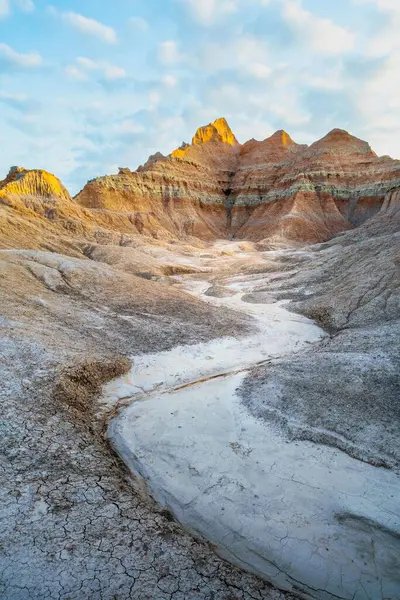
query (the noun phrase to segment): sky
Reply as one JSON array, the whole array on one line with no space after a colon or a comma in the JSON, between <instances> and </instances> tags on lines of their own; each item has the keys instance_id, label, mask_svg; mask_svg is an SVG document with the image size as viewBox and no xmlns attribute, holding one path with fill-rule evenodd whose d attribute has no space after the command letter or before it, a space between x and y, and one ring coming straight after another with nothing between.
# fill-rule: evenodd
<instances>
[{"instance_id":1,"label":"sky","mask_svg":"<svg viewBox=\"0 0 400 600\"><path fill-rule=\"evenodd\" d=\"M89 179L117 171L119 166L135 169L157 150L167 154L184 141L190 141L197 127L225 116L239 140L264 139L278 129L285 129L297 143L311 143L338 126L369 142L378 154L400 158L400 0L0 0L0 180L12 165L45 169L57 175L74 195Z\"/></svg>"}]
</instances>

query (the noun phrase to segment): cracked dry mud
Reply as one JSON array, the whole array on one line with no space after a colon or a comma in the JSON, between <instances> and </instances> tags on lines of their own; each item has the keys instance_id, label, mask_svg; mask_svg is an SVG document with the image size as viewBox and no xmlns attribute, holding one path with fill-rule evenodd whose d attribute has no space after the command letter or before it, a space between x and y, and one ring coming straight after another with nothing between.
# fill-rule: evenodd
<instances>
[{"instance_id":1,"label":"cracked dry mud","mask_svg":"<svg viewBox=\"0 0 400 600\"><path fill-rule=\"evenodd\" d=\"M115 449L130 469L144 481L160 504L171 509L181 522L213 542L222 556L303 598L352 600L398 598L400 587L400 564L398 446L399 433L398 324L393 306L398 300L397 267L386 264L384 289L373 285L380 267L376 248L387 256L383 236L358 254L359 269L369 273L368 283L356 278L342 297L336 293L335 308L355 318L360 326L327 335L312 322L285 310L278 297L311 297L313 290L312 276L318 278L318 264L337 270L336 260L353 263L353 252L333 257L326 251L264 253L264 258L275 261L276 271L223 277L222 286L233 293L210 294L208 276L178 279L180 286L210 303L240 310L257 318L259 331L239 340L226 339L136 358L130 374L106 387L110 402L123 395L123 407L109 425L109 434ZM381 326L375 317L375 328L368 327L370 311L369 301L358 300L358 286L367 288L373 305L384 294ZM329 285L335 285L335 275L325 287L325 302L330 300ZM278 268L281 260L294 267L281 273ZM311 272L293 268L301 261ZM351 305L350 311L339 306L342 301ZM252 303L245 303L250 291ZM306 275L310 286L303 286Z\"/></svg>"},{"instance_id":2,"label":"cracked dry mud","mask_svg":"<svg viewBox=\"0 0 400 600\"><path fill-rule=\"evenodd\" d=\"M127 369L126 361L120 355L130 355L227 335L243 335L251 330L251 323L237 314L208 307L189 296L85 260L70 259L45 252L1 252L0 263L2 298L1 380L2 384L1 446L1 484L0 597L8 600L59 599L212 600L281 599L290 598L256 577L233 567L218 557L206 543L184 531L171 516L133 486L130 475L112 452L102 434L102 423L96 418L95 397L105 372L111 377Z\"/></svg>"},{"instance_id":3,"label":"cracked dry mud","mask_svg":"<svg viewBox=\"0 0 400 600\"><path fill-rule=\"evenodd\" d=\"M0 253L2 406L1 427L2 458L0 568L0 597L10 600L50 599L221 600L312 598L343 598L347 600L398 600L400 595L378 578L375 596L360 584L355 592L329 593L327 580L316 594L293 580L292 593L278 591L265 581L229 564L216 555L218 549L183 529L163 507L156 504L113 453L105 437L105 425L114 414L117 397L132 396L135 383L143 395L160 384L180 387L178 394L188 394L186 387L194 378L184 359L187 346L221 347L224 360L231 360L229 338L243 344L258 332L250 312L269 309L276 319L281 298L290 300L290 308L313 319L327 331L307 340L316 344L274 354L272 365L267 340L256 342L256 361L250 351L248 362L233 364L242 410L258 419L260 428L272 426L290 447L304 439L322 457L331 452L370 470L372 481L381 472L398 478L398 363L398 233L389 232L392 222L382 231L352 231L332 242L297 252L258 252L254 246L244 249L234 243L217 243L201 249L178 248L164 252L174 269L189 262L195 273L161 278L159 282L136 277L120 267L38 251L4 251ZM393 540L392 567L399 561L397 511L390 527L378 531L376 523L351 510L338 513L338 524L348 531L363 531L371 539ZM176 370L154 373L154 361L176 352ZM230 451L240 460L249 460L250 452L242 440L231 440ZM143 381L129 379L127 356L143 367ZM100 385L109 378L122 375L123 380L105 387L117 392L106 400L100 397ZM231 283L248 301L249 315L237 311ZM206 379L215 375L215 366L206 353L201 368ZM295 401L306 372L309 385L301 388L302 404L285 402L285 395ZM372 429L365 414L366 388L370 394L369 410L374 410ZM340 390L344 389L352 400L341 407ZM329 425L330 438L320 438L321 424ZM226 390L226 380L220 377L210 382ZM309 323L302 316L292 313L292 323ZM288 339L276 335L271 342L285 346ZM280 416L272 419L265 398ZM328 404L340 407L326 419ZM265 365L259 365L261 349L267 353ZM202 301L195 297L199 286L206 294ZM285 392L274 398L270 392L279 388ZM277 469L268 457L264 468ZM333 570L330 578L346 576ZM149 446L146 459L151 458L154 448ZM373 463L388 467L378 470Z\"/></svg>"}]
</instances>

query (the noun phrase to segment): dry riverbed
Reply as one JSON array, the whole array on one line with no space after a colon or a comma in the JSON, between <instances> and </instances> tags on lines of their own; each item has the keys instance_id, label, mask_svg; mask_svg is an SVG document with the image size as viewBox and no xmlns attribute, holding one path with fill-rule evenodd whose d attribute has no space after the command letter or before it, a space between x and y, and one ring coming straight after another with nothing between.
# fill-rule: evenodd
<instances>
[{"instance_id":1,"label":"dry riverbed","mask_svg":"<svg viewBox=\"0 0 400 600\"><path fill-rule=\"evenodd\" d=\"M245 301L265 282L265 274L226 276L220 286L208 276L176 277L175 281L181 288L209 303L228 307L253 318L256 333L240 339L228 336L211 342L174 348L170 351L134 357L131 373L107 385L103 399L103 408L122 407L109 426L108 435L114 448L132 472L144 481L152 496L190 530L200 533L214 544L220 554L234 563L263 577L277 586L309 598L324 600L339 598L353 600L398 598L400 585L399 505L400 483L396 473L364 463L335 448L306 441L289 441L274 424L256 418L245 408L238 391L253 367L303 352L328 337L315 323L286 309L284 303L263 298L263 304ZM270 261L281 256L277 253L269 253ZM206 260L204 266L213 267L213 260ZM259 401L268 404L268 396ZM271 278L282 277L278 271Z\"/></svg>"}]
</instances>

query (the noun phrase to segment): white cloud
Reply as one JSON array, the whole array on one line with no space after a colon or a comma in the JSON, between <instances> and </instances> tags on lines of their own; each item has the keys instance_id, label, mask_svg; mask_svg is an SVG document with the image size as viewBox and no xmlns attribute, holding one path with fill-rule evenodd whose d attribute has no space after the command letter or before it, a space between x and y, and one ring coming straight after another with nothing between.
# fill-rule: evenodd
<instances>
[{"instance_id":1,"label":"white cloud","mask_svg":"<svg viewBox=\"0 0 400 600\"><path fill-rule=\"evenodd\" d=\"M4 101L9 102L14 105L24 105L28 102L28 97L24 94L17 94L4 92L0 91L0 100Z\"/></svg>"},{"instance_id":2,"label":"white cloud","mask_svg":"<svg viewBox=\"0 0 400 600\"><path fill-rule=\"evenodd\" d=\"M258 62L254 62L249 64L247 69L249 74L256 78L257 79L267 79L271 76L272 72L272 69L266 65L262 63Z\"/></svg>"},{"instance_id":3,"label":"white cloud","mask_svg":"<svg viewBox=\"0 0 400 600\"><path fill-rule=\"evenodd\" d=\"M73 79L80 81L84 81L88 79L88 75L78 68L76 66L70 65L65 68L65 71L68 76Z\"/></svg>"},{"instance_id":4,"label":"white cloud","mask_svg":"<svg viewBox=\"0 0 400 600\"><path fill-rule=\"evenodd\" d=\"M382 14L387 15L387 20L383 27L374 28L375 34L368 37L364 54L368 57L380 59L372 73L354 87L352 96L358 114L364 123L363 131L374 149L381 154L390 154L400 159L400 123L398 117L400 110L400 98L399 94L400 84L400 2L396 0L353 0L357 5L368 4L374 5Z\"/></svg>"},{"instance_id":5,"label":"white cloud","mask_svg":"<svg viewBox=\"0 0 400 600\"><path fill-rule=\"evenodd\" d=\"M148 22L144 19L140 17L133 17L129 19L130 24L136 29L142 31L147 31L149 27Z\"/></svg>"},{"instance_id":6,"label":"white cloud","mask_svg":"<svg viewBox=\"0 0 400 600\"><path fill-rule=\"evenodd\" d=\"M180 53L178 43L172 40L167 41L163 42L159 45L159 60L164 64L168 65L172 65L181 61L182 57Z\"/></svg>"},{"instance_id":7,"label":"white cloud","mask_svg":"<svg viewBox=\"0 0 400 600\"><path fill-rule=\"evenodd\" d=\"M26 12L32 12L35 8L33 0L14 0L16 5L21 11ZM0 18L3 18L9 15L11 11L11 4L13 0L0 0Z\"/></svg>"},{"instance_id":8,"label":"white cloud","mask_svg":"<svg viewBox=\"0 0 400 600\"><path fill-rule=\"evenodd\" d=\"M160 131L170 133L181 130L185 127L185 121L181 116L177 115L168 118L162 119L159 125Z\"/></svg>"},{"instance_id":9,"label":"white cloud","mask_svg":"<svg viewBox=\"0 0 400 600\"><path fill-rule=\"evenodd\" d=\"M67 67L66 71L69 76L75 79L83 81L88 79L88 71L92 71L100 73L103 78L108 81L123 79L127 76L125 69L111 64L105 61L97 61L84 57L78 57L76 61L79 66L72 65Z\"/></svg>"},{"instance_id":10,"label":"white cloud","mask_svg":"<svg viewBox=\"0 0 400 600\"><path fill-rule=\"evenodd\" d=\"M312 75L308 78L307 83L311 87L327 91L335 91L344 89L346 83L346 79L343 70L343 64L339 64L327 70L323 70L320 74Z\"/></svg>"},{"instance_id":11,"label":"white cloud","mask_svg":"<svg viewBox=\"0 0 400 600\"><path fill-rule=\"evenodd\" d=\"M269 78L272 72L270 61L270 56L268 44L263 40L250 36L246 36L224 44L216 43L206 43L203 48L202 55L202 64L211 71L226 70L234 69L243 74L247 74L257 79L265 79Z\"/></svg>"},{"instance_id":12,"label":"white cloud","mask_svg":"<svg viewBox=\"0 0 400 600\"><path fill-rule=\"evenodd\" d=\"M130 119L127 119L115 125L112 129L114 134L122 136L127 135L135 134L139 134L145 132L145 129L142 124L136 122Z\"/></svg>"},{"instance_id":13,"label":"white cloud","mask_svg":"<svg viewBox=\"0 0 400 600\"><path fill-rule=\"evenodd\" d=\"M301 104L295 96L293 98L288 95L284 100L279 97L270 103L266 102L259 106L267 107L269 112L286 124L290 126L295 126L304 125L310 122L311 116L309 113L302 109Z\"/></svg>"},{"instance_id":14,"label":"white cloud","mask_svg":"<svg viewBox=\"0 0 400 600\"><path fill-rule=\"evenodd\" d=\"M54 15L59 16L66 22L74 28L84 34L93 36L106 43L115 44L119 41L115 29L100 22L92 18L86 17L78 13L72 12L60 12L54 7L50 7L50 12Z\"/></svg>"},{"instance_id":15,"label":"white cloud","mask_svg":"<svg viewBox=\"0 0 400 600\"><path fill-rule=\"evenodd\" d=\"M207 26L211 25L216 21L222 17L237 11L238 7L238 3L237 0L178 0L187 8L194 19L201 24Z\"/></svg>"},{"instance_id":16,"label":"white cloud","mask_svg":"<svg viewBox=\"0 0 400 600\"><path fill-rule=\"evenodd\" d=\"M354 47L356 39L355 34L347 29L336 24L329 19L320 17L304 9L301 4L300 0L284 0L283 9L283 15L286 21L289 25L314 52L325 55L335 56L347 53Z\"/></svg>"},{"instance_id":17,"label":"white cloud","mask_svg":"<svg viewBox=\"0 0 400 600\"><path fill-rule=\"evenodd\" d=\"M104 64L101 68L102 68L105 80L115 80L122 79L126 78L126 72L124 68L108 64Z\"/></svg>"},{"instance_id":18,"label":"white cloud","mask_svg":"<svg viewBox=\"0 0 400 600\"><path fill-rule=\"evenodd\" d=\"M35 6L33 0L16 0L17 5L21 11L29 13L35 10Z\"/></svg>"},{"instance_id":19,"label":"white cloud","mask_svg":"<svg viewBox=\"0 0 400 600\"><path fill-rule=\"evenodd\" d=\"M90 59L83 57L79 57L78 56L77 61L80 65L82 67L88 70L96 70L98 67L97 63L91 59Z\"/></svg>"},{"instance_id":20,"label":"white cloud","mask_svg":"<svg viewBox=\"0 0 400 600\"><path fill-rule=\"evenodd\" d=\"M10 11L10 5L8 0L0 0L0 18L7 17Z\"/></svg>"},{"instance_id":21,"label":"white cloud","mask_svg":"<svg viewBox=\"0 0 400 600\"><path fill-rule=\"evenodd\" d=\"M388 137L398 139L400 136L400 124L398 120L398 115L400 111L400 98L399 94L400 84L400 55L392 55L387 58L375 72L354 91L356 103L359 114L367 125L368 129L381 134L385 132Z\"/></svg>"},{"instance_id":22,"label":"white cloud","mask_svg":"<svg viewBox=\"0 0 400 600\"><path fill-rule=\"evenodd\" d=\"M162 81L163 84L168 87L174 87L177 85L178 81L178 80L175 76L168 74L167 74L163 76Z\"/></svg>"},{"instance_id":23,"label":"white cloud","mask_svg":"<svg viewBox=\"0 0 400 600\"><path fill-rule=\"evenodd\" d=\"M397 0L352 0L357 4L374 4L379 10L391 12L400 12L400 6Z\"/></svg>"},{"instance_id":24,"label":"white cloud","mask_svg":"<svg viewBox=\"0 0 400 600\"><path fill-rule=\"evenodd\" d=\"M378 57L382 57L390 54L394 52L400 51L400 39L399 35L400 21L400 2L397 0L352 0L357 4L372 4L382 13L387 15L388 19L386 26L376 29L376 34L369 37L366 49L367 56Z\"/></svg>"},{"instance_id":25,"label":"white cloud","mask_svg":"<svg viewBox=\"0 0 400 600\"><path fill-rule=\"evenodd\" d=\"M156 91L154 91L149 94L148 98L149 102L149 109L155 109L160 103L162 99L160 93Z\"/></svg>"},{"instance_id":26,"label":"white cloud","mask_svg":"<svg viewBox=\"0 0 400 600\"><path fill-rule=\"evenodd\" d=\"M43 64L43 60L40 54L35 52L29 53L19 53L12 48L8 45L4 43L0 43L0 60L12 66L20 68L25 68L27 69L39 67Z\"/></svg>"}]
</instances>

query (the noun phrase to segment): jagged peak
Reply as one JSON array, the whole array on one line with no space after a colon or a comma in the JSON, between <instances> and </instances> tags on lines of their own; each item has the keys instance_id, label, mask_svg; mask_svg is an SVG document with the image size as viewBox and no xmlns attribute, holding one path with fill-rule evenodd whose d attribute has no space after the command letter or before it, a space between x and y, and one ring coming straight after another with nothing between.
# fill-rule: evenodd
<instances>
[{"instance_id":1,"label":"jagged peak","mask_svg":"<svg viewBox=\"0 0 400 600\"><path fill-rule=\"evenodd\" d=\"M155 164L156 162L163 161L167 160L167 157L160 152L159 151L154 154L150 156L146 162L142 165L138 167L137 171L139 172L145 170L146 170Z\"/></svg>"},{"instance_id":2,"label":"jagged peak","mask_svg":"<svg viewBox=\"0 0 400 600\"><path fill-rule=\"evenodd\" d=\"M172 152L171 155L174 158L181 158L185 155L188 148L190 148L190 144L189 144L186 142L182 142L181 146Z\"/></svg>"},{"instance_id":3,"label":"jagged peak","mask_svg":"<svg viewBox=\"0 0 400 600\"><path fill-rule=\"evenodd\" d=\"M354 136L344 129L334 128L322 138L314 143L311 148L325 147L340 148L359 153L367 154L371 154L372 156L376 156L368 142Z\"/></svg>"},{"instance_id":4,"label":"jagged peak","mask_svg":"<svg viewBox=\"0 0 400 600\"><path fill-rule=\"evenodd\" d=\"M171 155L174 158L183 158L187 153L189 149L195 146L211 143L223 143L232 146L237 146L239 144L226 119L222 117L207 125L198 128L192 139L192 144L190 144L183 142L181 146L172 152Z\"/></svg>"},{"instance_id":5,"label":"jagged peak","mask_svg":"<svg viewBox=\"0 0 400 600\"><path fill-rule=\"evenodd\" d=\"M263 141L268 142L272 142L277 144L283 147L295 145L295 143L288 133L285 131L281 129L282 130L278 130L268 138Z\"/></svg>"},{"instance_id":6,"label":"jagged peak","mask_svg":"<svg viewBox=\"0 0 400 600\"><path fill-rule=\"evenodd\" d=\"M193 145L211 142L220 142L235 146L239 144L229 125L226 119L222 117L207 125L199 128L192 140Z\"/></svg>"},{"instance_id":7,"label":"jagged peak","mask_svg":"<svg viewBox=\"0 0 400 600\"><path fill-rule=\"evenodd\" d=\"M0 190L2 196L12 195L19 196L35 196L49 198L61 198L67 200L72 200L67 190L56 176L42 169L36 169L30 170L23 167L14 166L11 167L7 176L3 181L0 181Z\"/></svg>"},{"instance_id":8,"label":"jagged peak","mask_svg":"<svg viewBox=\"0 0 400 600\"><path fill-rule=\"evenodd\" d=\"M27 174L28 170L23 167L17 166L11 166L8 173L4 180L0 180L0 188L4 187L4 186L13 181L15 181L23 177L26 172Z\"/></svg>"}]
</instances>

